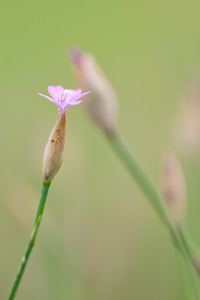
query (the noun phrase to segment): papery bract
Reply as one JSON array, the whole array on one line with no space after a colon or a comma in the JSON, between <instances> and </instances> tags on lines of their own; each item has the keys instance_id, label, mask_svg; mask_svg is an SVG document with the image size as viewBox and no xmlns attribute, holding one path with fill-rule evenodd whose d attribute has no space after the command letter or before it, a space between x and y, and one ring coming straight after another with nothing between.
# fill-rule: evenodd
<instances>
[{"instance_id":1,"label":"papery bract","mask_svg":"<svg viewBox=\"0 0 200 300\"><path fill-rule=\"evenodd\" d=\"M43 179L48 182L48 181L52 181L53 177L54 178L58 171L61 165L64 158L65 141L66 137L66 115L63 111L63 113L59 113L57 118L50 135L47 142L43 156L42 171Z\"/></svg>"}]
</instances>

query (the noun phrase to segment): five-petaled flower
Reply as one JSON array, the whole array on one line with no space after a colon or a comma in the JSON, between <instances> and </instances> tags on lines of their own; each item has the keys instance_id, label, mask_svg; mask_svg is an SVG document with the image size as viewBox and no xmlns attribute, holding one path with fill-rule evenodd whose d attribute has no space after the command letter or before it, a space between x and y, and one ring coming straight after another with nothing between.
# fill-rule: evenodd
<instances>
[{"instance_id":1,"label":"five-petaled flower","mask_svg":"<svg viewBox=\"0 0 200 300\"><path fill-rule=\"evenodd\" d=\"M38 94L46 98L57 105L60 112L62 113L66 111L69 106L74 105L80 104L83 101L81 100L77 100L90 93L90 91L88 92L82 93L82 90L80 89L75 90L71 89L65 89L61 86L48 86L48 91L51 96L52 97L47 96L43 94L39 93Z\"/></svg>"}]
</instances>

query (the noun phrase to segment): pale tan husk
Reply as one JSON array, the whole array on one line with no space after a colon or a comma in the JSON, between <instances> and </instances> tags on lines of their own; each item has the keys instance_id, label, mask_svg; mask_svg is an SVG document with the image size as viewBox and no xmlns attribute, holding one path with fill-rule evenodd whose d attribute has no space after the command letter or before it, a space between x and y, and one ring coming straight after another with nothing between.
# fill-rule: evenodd
<instances>
[{"instance_id":1,"label":"pale tan husk","mask_svg":"<svg viewBox=\"0 0 200 300\"><path fill-rule=\"evenodd\" d=\"M93 92L88 95L86 101L84 101L84 105L88 113L95 123L103 129L106 133L110 134L114 133L117 114L117 97L115 92L111 85L100 69L95 60L93 56L90 54L81 53L80 60L76 63L73 64L74 75L78 86L79 86L84 90L90 90Z\"/></svg>"},{"instance_id":2,"label":"pale tan husk","mask_svg":"<svg viewBox=\"0 0 200 300\"><path fill-rule=\"evenodd\" d=\"M162 166L161 183L162 198L163 198L169 216L174 225L179 226L183 223L183 221L186 209L186 194L185 181L182 169L174 154L170 151L163 156Z\"/></svg>"},{"instance_id":3,"label":"pale tan husk","mask_svg":"<svg viewBox=\"0 0 200 300\"><path fill-rule=\"evenodd\" d=\"M48 139L44 152L43 157L42 171L43 179L46 181L52 181L59 169L61 165L64 158L65 141L66 137L66 116L65 112L63 113L59 113L53 128Z\"/></svg>"}]
</instances>

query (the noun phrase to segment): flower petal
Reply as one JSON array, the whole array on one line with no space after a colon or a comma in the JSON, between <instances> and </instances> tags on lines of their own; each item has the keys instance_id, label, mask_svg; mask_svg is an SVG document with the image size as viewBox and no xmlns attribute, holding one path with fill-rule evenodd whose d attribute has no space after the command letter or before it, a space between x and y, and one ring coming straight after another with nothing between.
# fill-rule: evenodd
<instances>
[{"instance_id":1,"label":"flower petal","mask_svg":"<svg viewBox=\"0 0 200 300\"><path fill-rule=\"evenodd\" d=\"M82 94L78 93L79 94L75 93L77 94L74 93L70 98L70 103L73 101L75 101L90 93L91 91L83 93Z\"/></svg>"},{"instance_id":2,"label":"flower petal","mask_svg":"<svg viewBox=\"0 0 200 300\"><path fill-rule=\"evenodd\" d=\"M82 93L82 89L79 89L75 90L75 92L80 93Z\"/></svg>"},{"instance_id":3,"label":"flower petal","mask_svg":"<svg viewBox=\"0 0 200 300\"><path fill-rule=\"evenodd\" d=\"M63 108L63 111L66 111L68 107L80 104L81 102L82 104L82 100L80 100L78 101L70 102L66 104Z\"/></svg>"},{"instance_id":4,"label":"flower petal","mask_svg":"<svg viewBox=\"0 0 200 300\"><path fill-rule=\"evenodd\" d=\"M71 92L80 94L82 91L82 89L72 90L74 89L67 89L68 91L72 91Z\"/></svg>"},{"instance_id":5,"label":"flower petal","mask_svg":"<svg viewBox=\"0 0 200 300\"><path fill-rule=\"evenodd\" d=\"M58 104L54 101L55 100L50 97L40 93L38 93L39 95L46 98L52 102L56 104Z\"/></svg>"},{"instance_id":6,"label":"flower petal","mask_svg":"<svg viewBox=\"0 0 200 300\"><path fill-rule=\"evenodd\" d=\"M83 101L84 100L81 100L77 101L69 102L70 106L72 105L76 105L82 103Z\"/></svg>"},{"instance_id":7,"label":"flower petal","mask_svg":"<svg viewBox=\"0 0 200 300\"><path fill-rule=\"evenodd\" d=\"M58 99L59 99L61 95L64 90L65 89L61 86L48 86L48 91L50 95L51 95L54 100L58 101Z\"/></svg>"}]
</instances>

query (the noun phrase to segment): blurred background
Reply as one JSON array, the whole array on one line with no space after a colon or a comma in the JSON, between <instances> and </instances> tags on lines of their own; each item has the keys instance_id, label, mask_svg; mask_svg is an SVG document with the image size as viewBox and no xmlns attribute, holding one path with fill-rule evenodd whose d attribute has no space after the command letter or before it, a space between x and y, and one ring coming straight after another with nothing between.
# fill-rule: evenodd
<instances>
[{"instance_id":1,"label":"blurred background","mask_svg":"<svg viewBox=\"0 0 200 300\"><path fill-rule=\"evenodd\" d=\"M78 46L84 51L93 53L104 72L116 90L119 100L119 111L118 128L131 153L135 153L146 167L158 188L160 183L160 163L163 151L167 148L174 148L181 162L186 177L188 200L187 223L195 239L200 243L199 228L200 224L199 151L189 154L178 147L174 135L176 121L185 91L193 78L198 78L200 69L200 40L199 35L200 21L199 17L200 3L196 0L177 0L161 1L157 0L113 1L42 1L4 1L1 6L0 17L1 28L0 83L1 88L0 119L1 154L0 159L0 249L0 299L6 299L14 279L30 233L40 195L42 181L41 172L42 155L49 134L57 116L57 107L36 93L40 92L47 95L47 85L61 85L67 88L75 88L69 59L67 53L70 46ZM174 253L169 235L150 205L113 153L101 131L93 125L84 111L81 105L67 110L67 144L64 162L51 187L42 223L36 244L17 295L16 299L81 300L182 299L183 295Z\"/></svg>"}]
</instances>

